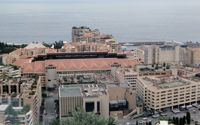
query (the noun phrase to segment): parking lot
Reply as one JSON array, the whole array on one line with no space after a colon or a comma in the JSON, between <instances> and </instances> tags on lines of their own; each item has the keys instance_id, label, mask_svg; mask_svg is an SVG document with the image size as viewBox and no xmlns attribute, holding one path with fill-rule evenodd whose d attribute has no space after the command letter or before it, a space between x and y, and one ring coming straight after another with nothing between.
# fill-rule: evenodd
<instances>
[{"instance_id":1,"label":"parking lot","mask_svg":"<svg viewBox=\"0 0 200 125\"><path fill-rule=\"evenodd\" d=\"M161 113L156 113L157 115L148 116L148 117L143 116L136 118L131 117L126 119L122 119L118 121L118 125L136 125L136 121L138 121L139 125L144 125L142 124L146 125L146 121L147 122L151 121L152 123L152 125L154 125L162 118L169 119L167 118L177 117L181 117L185 116L187 111L190 112L192 121L194 123L196 120L199 124L200 122L200 112L199 108L195 107L192 107L188 109L183 111L178 110L178 111L179 112L175 113L170 110L167 111L163 113L162 114L163 115L165 116L161 116L161 115Z\"/></svg>"}]
</instances>

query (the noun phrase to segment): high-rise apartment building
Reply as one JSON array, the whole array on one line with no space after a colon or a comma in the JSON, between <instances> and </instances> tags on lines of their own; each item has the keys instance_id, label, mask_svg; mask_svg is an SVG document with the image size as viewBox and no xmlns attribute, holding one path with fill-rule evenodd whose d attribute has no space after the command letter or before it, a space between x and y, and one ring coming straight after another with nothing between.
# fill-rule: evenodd
<instances>
[{"instance_id":1,"label":"high-rise apartment building","mask_svg":"<svg viewBox=\"0 0 200 125\"><path fill-rule=\"evenodd\" d=\"M73 27L72 30L72 42L79 42L83 41L88 42L100 42L100 34L99 30L95 29L96 30L93 30L88 27L81 26L83 27Z\"/></svg>"},{"instance_id":2,"label":"high-rise apartment building","mask_svg":"<svg viewBox=\"0 0 200 125\"><path fill-rule=\"evenodd\" d=\"M147 107L154 110L160 110L162 109L171 107L172 108L177 108L181 106L188 105L190 105L199 101L200 101L200 89L199 78L193 77L189 79L179 78L181 77L166 76L160 77L162 76L141 76L143 77L138 77L137 88L137 94L141 100L142 100L146 107Z\"/></svg>"},{"instance_id":3,"label":"high-rise apartment building","mask_svg":"<svg viewBox=\"0 0 200 125\"><path fill-rule=\"evenodd\" d=\"M78 109L82 109L86 112L93 112L107 118L109 117L109 98L105 85L95 84L83 84L85 85L81 85L61 86L59 88L59 107L60 119L67 118L65 117L70 117L75 110Z\"/></svg>"},{"instance_id":4,"label":"high-rise apartment building","mask_svg":"<svg viewBox=\"0 0 200 125\"><path fill-rule=\"evenodd\" d=\"M184 64L186 60L186 48L176 45L168 45L158 46L153 45L149 46L145 46L144 49L144 63L147 64L158 64L156 63L160 64L165 63L180 64Z\"/></svg>"},{"instance_id":5,"label":"high-rise apartment building","mask_svg":"<svg viewBox=\"0 0 200 125\"><path fill-rule=\"evenodd\" d=\"M73 112L77 109L83 109L83 111L88 112L93 112L97 114L106 118L110 116L116 117L118 118L122 118L130 113L130 112L135 111L136 105L136 100L135 102L136 96L136 92L134 91L130 91L129 87L125 85L128 85L126 84L122 84L116 85L118 84L107 83L108 81L109 83L111 79L107 79L102 80L105 81L105 84L87 84L61 85L59 88L59 115L61 120L63 120L66 118L71 116Z\"/></svg>"},{"instance_id":6,"label":"high-rise apartment building","mask_svg":"<svg viewBox=\"0 0 200 125\"><path fill-rule=\"evenodd\" d=\"M121 84L126 83L127 83L129 87L130 87L132 91L135 91L136 89L136 84L138 73L134 71L132 70L134 69L128 68L122 68L118 67L120 68L113 68L112 71L111 71L116 80L118 80Z\"/></svg>"}]
</instances>

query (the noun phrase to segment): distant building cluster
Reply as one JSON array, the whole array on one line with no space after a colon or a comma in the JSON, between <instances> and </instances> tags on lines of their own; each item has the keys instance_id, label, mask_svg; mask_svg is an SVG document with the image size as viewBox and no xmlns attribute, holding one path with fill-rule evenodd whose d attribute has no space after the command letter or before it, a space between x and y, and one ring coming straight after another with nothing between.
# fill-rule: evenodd
<instances>
[{"instance_id":1,"label":"distant building cluster","mask_svg":"<svg viewBox=\"0 0 200 125\"><path fill-rule=\"evenodd\" d=\"M200 99L199 92L199 81L197 77L196 81L194 76L192 79L193 80L170 76L166 77L166 76L161 77L149 76L138 77L137 92L138 96L143 100L145 105L150 108L154 110L161 110L165 108L171 107L172 109L174 108L178 108L185 105L189 105L193 103L197 103Z\"/></svg>"},{"instance_id":2,"label":"distant building cluster","mask_svg":"<svg viewBox=\"0 0 200 125\"><path fill-rule=\"evenodd\" d=\"M187 45L188 44L184 45L164 45L160 46L156 45L144 46L143 51L144 49L144 63L147 64L156 64L169 63L181 65L185 65L196 66L198 67L200 64L200 56L199 51L200 53L200 47L198 46L192 46L191 44Z\"/></svg>"},{"instance_id":3,"label":"distant building cluster","mask_svg":"<svg viewBox=\"0 0 200 125\"><path fill-rule=\"evenodd\" d=\"M11 124L17 121L15 120L18 119L18 122L21 124L31 125L36 124L40 117L40 109L42 100L41 90L41 86L42 84L40 78L26 78L21 76L21 74L20 70L16 70L10 67L6 66L2 66L1 68L0 66L0 114L2 119L1 123L3 122L6 124ZM12 116L14 112L18 113L16 117L6 117L8 116ZM9 108L7 107L12 106L13 110L12 113ZM25 107L29 107L30 108L25 108Z\"/></svg>"},{"instance_id":4,"label":"distant building cluster","mask_svg":"<svg viewBox=\"0 0 200 125\"><path fill-rule=\"evenodd\" d=\"M194 105L198 106L200 102L200 73L199 64L200 60L199 47L197 43L189 43L182 45L171 43L155 43L140 45L133 49L126 49L128 45L116 43L112 35L105 35L100 33L99 30L93 30L87 27L72 27L72 43L65 42L61 49L48 48L39 43L30 43L27 47L16 50L2 57L5 66L0 66L0 122L7 124L18 123L28 125L34 125L39 123L50 124L56 119L62 121L72 116L73 112L80 109L86 112L92 112L106 118L112 117L116 119L120 119L129 118L136 115L136 117L148 111L164 111L168 108L176 112L180 107Z\"/></svg>"},{"instance_id":5,"label":"distant building cluster","mask_svg":"<svg viewBox=\"0 0 200 125\"><path fill-rule=\"evenodd\" d=\"M80 42L75 42L69 43L65 43L63 47L60 51L63 52L121 52L121 45L117 43L114 41L115 42L99 43L93 42L89 43L89 42L82 41Z\"/></svg>"},{"instance_id":6,"label":"distant building cluster","mask_svg":"<svg viewBox=\"0 0 200 125\"><path fill-rule=\"evenodd\" d=\"M98 43L104 43L111 42L111 41L115 42L114 37L111 35L99 33L101 32L97 29L94 30L89 28L90 27L81 26L83 27L72 27L72 42L86 42L93 43L91 42Z\"/></svg>"}]
</instances>

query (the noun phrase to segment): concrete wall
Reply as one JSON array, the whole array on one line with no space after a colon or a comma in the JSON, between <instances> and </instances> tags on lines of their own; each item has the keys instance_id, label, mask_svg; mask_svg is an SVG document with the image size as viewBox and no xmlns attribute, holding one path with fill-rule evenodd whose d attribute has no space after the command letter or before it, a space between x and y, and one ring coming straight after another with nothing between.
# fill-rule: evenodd
<instances>
[{"instance_id":1,"label":"concrete wall","mask_svg":"<svg viewBox=\"0 0 200 125\"><path fill-rule=\"evenodd\" d=\"M159 49L159 63L162 63L167 62L165 63L170 62L175 62L175 57L176 59L175 54L175 50L169 49L170 50L165 50Z\"/></svg>"},{"instance_id":2,"label":"concrete wall","mask_svg":"<svg viewBox=\"0 0 200 125\"><path fill-rule=\"evenodd\" d=\"M200 65L200 48L194 48L193 51L193 65L197 66Z\"/></svg>"},{"instance_id":3,"label":"concrete wall","mask_svg":"<svg viewBox=\"0 0 200 125\"><path fill-rule=\"evenodd\" d=\"M126 98L129 103L129 110L134 110L136 107L136 91L128 91L126 94Z\"/></svg>"},{"instance_id":4,"label":"concrete wall","mask_svg":"<svg viewBox=\"0 0 200 125\"><path fill-rule=\"evenodd\" d=\"M48 87L55 87L52 85L57 84L57 81L58 75L55 67L51 67L53 68L47 68L46 71L46 82Z\"/></svg>"},{"instance_id":5,"label":"concrete wall","mask_svg":"<svg viewBox=\"0 0 200 125\"><path fill-rule=\"evenodd\" d=\"M111 100L127 100L129 104L129 110L135 109L136 107L136 93L135 91L131 91L129 88L119 87L110 87L108 88L109 98Z\"/></svg>"},{"instance_id":6,"label":"concrete wall","mask_svg":"<svg viewBox=\"0 0 200 125\"><path fill-rule=\"evenodd\" d=\"M126 99L126 93L125 95L126 91L126 88L120 87L108 87L109 99L112 100L122 100Z\"/></svg>"},{"instance_id":7,"label":"concrete wall","mask_svg":"<svg viewBox=\"0 0 200 125\"><path fill-rule=\"evenodd\" d=\"M95 105L94 109L94 112L97 113L97 103L99 100L100 104L100 114L102 117L109 118L109 96L107 95L101 95L103 96L94 97L90 97L86 98L88 97L83 98L83 107L85 111L85 103L88 102L94 102L94 107Z\"/></svg>"}]
</instances>

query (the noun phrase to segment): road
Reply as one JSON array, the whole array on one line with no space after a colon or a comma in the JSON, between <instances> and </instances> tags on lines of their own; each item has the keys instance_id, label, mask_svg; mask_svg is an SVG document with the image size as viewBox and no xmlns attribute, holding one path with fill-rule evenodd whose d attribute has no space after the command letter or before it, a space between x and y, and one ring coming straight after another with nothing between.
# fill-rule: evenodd
<instances>
[{"instance_id":1,"label":"road","mask_svg":"<svg viewBox=\"0 0 200 125\"><path fill-rule=\"evenodd\" d=\"M54 119L56 119L57 116L56 111L56 107L55 100L58 99L58 94L57 90L53 91L50 92L48 90L47 92L49 96L44 99L45 101L44 100L45 114L43 116L43 125L50 125Z\"/></svg>"},{"instance_id":2,"label":"road","mask_svg":"<svg viewBox=\"0 0 200 125\"><path fill-rule=\"evenodd\" d=\"M118 125L136 125L136 121L137 121L141 124L138 125L146 125L145 122L148 121L152 121L152 125L155 125L158 121L159 123L159 119L163 116L161 116L157 118L152 118L151 116L149 117L142 117L131 119L133 118L126 119L122 119L118 121ZM194 109L197 111L194 112L193 110L189 111L191 115L191 118L194 124L194 121L198 121L200 124L200 111L198 109ZM164 118L181 117L185 116L187 111L181 111L181 112L176 114L170 111L168 111L167 114L167 116L164 116ZM143 122L143 124L141 123Z\"/></svg>"}]
</instances>

